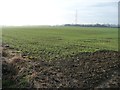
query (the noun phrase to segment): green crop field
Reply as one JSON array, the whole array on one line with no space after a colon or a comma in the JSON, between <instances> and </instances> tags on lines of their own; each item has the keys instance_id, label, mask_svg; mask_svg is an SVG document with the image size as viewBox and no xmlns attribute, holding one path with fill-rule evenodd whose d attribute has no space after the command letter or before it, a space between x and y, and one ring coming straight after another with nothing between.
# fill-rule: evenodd
<instances>
[{"instance_id":1,"label":"green crop field","mask_svg":"<svg viewBox=\"0 0 120 90\"><path fill-rule=\"evenodd\" d=\"M118 29L116 28L96 28L88 27L90 28L84 27L65 27L61 26L47 27L41 27L38 26L34 27L3 27L2 32L2 39L4 44L8 44L10 47L15 49L19 51L21 51L22 54L32 58L34 58L46 60L50 60L58 58L62 58L68 56L77 54L80 52L93 52L99 50L111 50L118 51Z\"/></svg>"}]
</instances>

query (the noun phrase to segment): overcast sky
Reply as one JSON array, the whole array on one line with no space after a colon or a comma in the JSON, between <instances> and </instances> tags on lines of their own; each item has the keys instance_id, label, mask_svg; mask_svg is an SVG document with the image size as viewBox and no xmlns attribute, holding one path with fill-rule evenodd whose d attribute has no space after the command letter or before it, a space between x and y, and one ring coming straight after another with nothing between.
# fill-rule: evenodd
<instances>
[{"instance_id":1,"label":"overcast sky","mask_svg":"<svg viewBox=\"0 0 120 90\"><path fill-rule=\"evenodd\" d=\"M107 24L108 23L113 24L117 24L118 22L118 1L120 0L0 0L0 12L1 10L0 17L0 25L58 25L67 23L72 24L76 23L75 22L75 15L77 9L77 22L78 24L103 23Z\"/></svg>"}]
</instances>

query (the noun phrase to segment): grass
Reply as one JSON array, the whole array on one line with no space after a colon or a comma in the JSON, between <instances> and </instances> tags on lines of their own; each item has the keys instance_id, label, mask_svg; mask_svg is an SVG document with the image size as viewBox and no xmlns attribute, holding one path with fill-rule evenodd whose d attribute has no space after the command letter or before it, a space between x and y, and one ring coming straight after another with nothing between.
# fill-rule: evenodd
<instances>
[{"instance_id":1,"label":"grass","mask_svg":"<svg viewBox=\"0 0 120 90\"><path fill-rule=\"evenodd\" d=\"M116 28L96 28L88 27L90 28L76 27L58 27L60 26L52 27L41 27L37 26L39 27L3 27L2 31L2 35L3 43L9 44L10 46L11 47L18 50L22 52L23 55L27 55L30 59L34 58L46 60L51 60L57 58L62 58L67 56L76 54L80 52L93 52L99 50L111 50L118 51L118 29Z\"/></svg>"}]
</instances>

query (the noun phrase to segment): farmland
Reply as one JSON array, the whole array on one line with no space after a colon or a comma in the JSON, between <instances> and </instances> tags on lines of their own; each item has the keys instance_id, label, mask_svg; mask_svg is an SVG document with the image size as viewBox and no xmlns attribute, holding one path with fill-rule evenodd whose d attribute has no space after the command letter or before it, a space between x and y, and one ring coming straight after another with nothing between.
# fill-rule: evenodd
<instances>
[{"instance_id":1,"label":"farmland","mask_svg":"<svg viewBox=\"0 0 120 90\"><path fill-rule=\"evenodd\" d=\"M7 28L3 28L2 34L3 38L3 43L8 44L10 47L15 49L21 51L22 55L28 56L28 58L42 59L45 60L52 60L56 58L69 57L70 55L74 55L80 52L93 52L99 50L113 50L117 51L118 49L118 29L116 28L91 28L73 27L5 27Z\"/></svg>"},{"instance_id":2,"label":"farmland","mask_svg":"<svg viewBox=\"0 0 120 90\"><path fill-rule=\"evenodd\" d=\"M2 54L2 71L3 75L2 80L2 87L5 88L116 88L120 87L120 79L119 74L120 76L120 71L119 67L120 63L118 58L120 58L120 54L118 51L118 29L116 28L95 28L89 27L89 28L78 27L74 27L52 26L54 27L46 26L47 27L34 26L26 27L28 26L24 27L3 27L2 32L2 48L1 46Z\"/></svg>"}]
</instances>

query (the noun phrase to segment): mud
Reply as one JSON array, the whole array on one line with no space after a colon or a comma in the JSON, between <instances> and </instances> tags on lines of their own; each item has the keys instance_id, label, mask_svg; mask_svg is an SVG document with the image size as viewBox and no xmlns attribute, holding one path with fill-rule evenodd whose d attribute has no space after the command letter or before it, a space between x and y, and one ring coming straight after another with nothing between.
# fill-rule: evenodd
<instances>
[{"instance_id":1,"label":"mud","mask_svg":"<svg viewBox=\"0 0 120 90\"><path fill-rule=\"evenodd\" d=\"M36 60L32 60L26 59L22 57L18 54L14 54L9 53L9 50L5 49L3 49L4 54L6 54L3 57L3 64L2 62L3 68L3 88L120 88L120 69L119 71L120 66L120 62L119 60L120 56L120 52L114 51L105 50L97 51L92 53L88 52L79 53L79 54L71 56L67 58L67 57L63 59L54 60L50 62L51 61ZM15 82L11 84L10 82Z\"/></svg>"}]
</instances>

